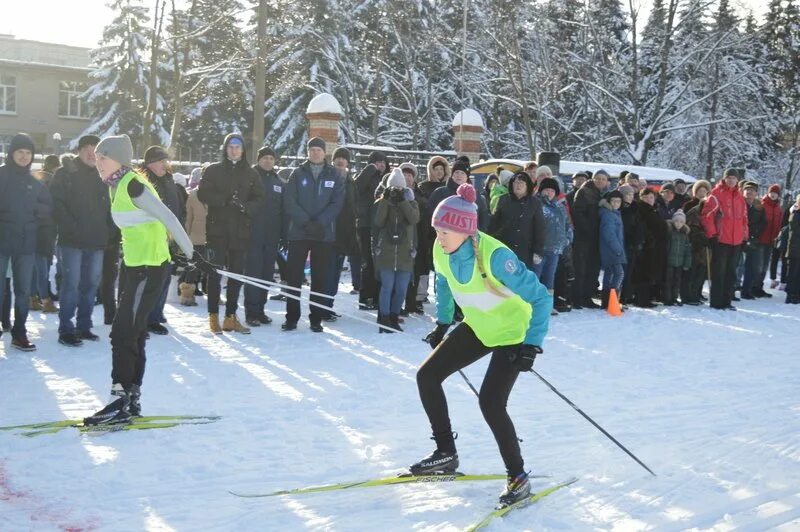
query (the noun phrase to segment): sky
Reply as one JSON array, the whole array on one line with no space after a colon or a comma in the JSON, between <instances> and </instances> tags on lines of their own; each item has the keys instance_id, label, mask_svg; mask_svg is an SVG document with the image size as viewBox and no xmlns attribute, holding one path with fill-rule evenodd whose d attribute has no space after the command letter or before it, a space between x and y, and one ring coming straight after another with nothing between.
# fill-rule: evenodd
<instances>
[{"instance_id":1,"label":"sky","mask_svg":"<svg viewBox=\"0 0 800 532\"><path fill-rule=\"evenodd\" d=\"M4 2L3 15L0 19L0 33L12 34L21 39L30 39L76 46L94 47L102 35L103 27L114 17L112 12L106 5L109 0L25 0ZM765 12L766 0L734 0L733 4L743 10L751 10L760 17ZM643 12L649 7L650 0L637 0L642 4ZM145 0L144 5L153 4L153 0Z\"/></svg>"}]
</instances>

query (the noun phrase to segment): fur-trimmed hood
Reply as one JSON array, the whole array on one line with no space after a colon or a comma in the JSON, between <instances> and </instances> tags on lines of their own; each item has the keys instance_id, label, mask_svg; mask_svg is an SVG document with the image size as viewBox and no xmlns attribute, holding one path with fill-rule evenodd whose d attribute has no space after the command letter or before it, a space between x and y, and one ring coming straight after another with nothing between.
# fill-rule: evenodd
<instances>
[{"instance_id":1,"label":"fur-trimmed hood","mask_svg":"<svg viewBox=\"0 0 800 532\"><path fill-rule=\"evenodd\" d=\"M599 207L604 209L613 210L608 200L604 198L603 197L598 204Z\"/></svg>"},{"instance_id":2,"label":"fur-trimmed hood","mask_svg":"<svg viewBox=\"0 0 800 532\"><path fill-rule=\"evenodd\" d=\"M433 166L438 162L443 163L444 167L444 176L442 180L443 183L447 182L450 176L450 166L448 162L444 157L440 156L434 156L428 161L427 166L427 172L428 180L431 181L431 176L433 172Z\"/></svg>"},{"instance_id":3,"label":"fur-trimmed hood","mask_svg":"<svg viewBox=\"0 0 800 532\"><path fill-rule=\"evenodd\" d=\"M688 235L690 232L690 228L688 224L689 223L684 223L683 227L680 229L680 233L681 232ZM667 220L667 224L669 232L670 231L676 231L676 229L672 220Z\"/></svg>"}]
</instances>

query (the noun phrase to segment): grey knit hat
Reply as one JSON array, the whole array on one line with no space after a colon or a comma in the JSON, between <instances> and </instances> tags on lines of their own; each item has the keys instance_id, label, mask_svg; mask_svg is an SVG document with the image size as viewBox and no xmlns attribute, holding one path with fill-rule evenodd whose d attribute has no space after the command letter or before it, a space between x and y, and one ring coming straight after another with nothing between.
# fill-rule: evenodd
<instances>
[{"instance_id":1,"label":"grey knit hat","mask_svg":"<svg viewBox=\"0 0 800 532\"><path fill-rule=\"evenodd\" d=\"M95 149L95 153L105 156L119 163L124 166L128 167L132 167L133 149L132 144L130 139L126 134L115 136L110 136L103 139L98 143Z\"/></svg>"}]
</instances>

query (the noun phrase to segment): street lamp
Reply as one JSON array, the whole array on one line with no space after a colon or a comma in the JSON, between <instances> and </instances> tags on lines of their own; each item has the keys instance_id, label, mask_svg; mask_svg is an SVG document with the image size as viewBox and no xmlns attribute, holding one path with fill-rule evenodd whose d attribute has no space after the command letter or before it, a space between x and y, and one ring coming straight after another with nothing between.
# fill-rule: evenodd
<instances>
[{"instance_id":1,"label":"street lamp","mask_svg":"<svg viewBox=\"0 0 800 532\"><path fill-rule=\"evenodd\" d=\"M61 134L57 132L52 135L53 140L57 147L57 154L60 155L61 153Z\"/></svg>"}]
</instances>

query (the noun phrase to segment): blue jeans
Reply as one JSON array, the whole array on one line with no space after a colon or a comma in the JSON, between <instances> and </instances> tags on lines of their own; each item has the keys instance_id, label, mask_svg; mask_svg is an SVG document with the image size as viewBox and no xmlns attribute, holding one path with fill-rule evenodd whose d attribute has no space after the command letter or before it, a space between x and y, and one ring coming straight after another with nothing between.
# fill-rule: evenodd
<instances>
[{"instance_id":1,"label":"blue jeans","mask_svg":"<svg viewBox=\"0 0 800 532\"><path fill-rule=\"evenodd\" d=\"M92 314L95 304L97 288L102 274L103 250L85 250L61 246L60 249L59 262L62 268L62 278L59 299L59 334L73 334L76 328L80 331L89 331L92 327ZM76 313L77 308L77 325L73 325L72 320Z\"/></svg>"},{"instance_id":2,"label":"blue jeans","mask_svg":"<svg viewBox=\"0 0 800 532\"><path fill-rule=\"evenodd\" d=\"M44 255L36 254L34 260L34 272L32 276L31 291L31 295L38 295L41 299L50 298L49 276L50 266L52 261L50 256Z\"/></svg>"},{"instance_id":3,"label":"blue jeans","mask_svg":"<svg viewBox=\"0 0 800 532\"><path fill-rule=\"evenodd\" d=\"M534 264L533 269L540 281L548 290L554 289L554 284L557 267L559 262L560 254L553 253L543 254L540 264Z\"/></svg>"},{"instance_id":4,"label":"blue jeans","mask_svg":"<svg viewBox=\"0 0 800 532\"><path fill-rule=\"evenodd\" d=\"M761 244L753 243L745 250L745 269L744 280L742 286L742 294L747 294L751 295L755 287L761 288L763 276L762 274L764 250L765 248Z\"/></svg>"},{"instance_id":5,"label":"blue jeans","mask_svg":"<svg viewBox=\"0 0 800 532\"><path fill-rule=\"evenodd\" d=\"M407 290L412 276L411 272L387 270L379 270L379 276L381 284L379 299L379 311L382 316L387 316L390 314L399 314L405 300Z\"/></svg>"},{"instance_id":6,"label":"blue jeans","mask_svg":"<svg viewBox=\"0 0 800 532\"><path fill-rule=\"evenodd\" d=\"M4 277L7 270L9 262L11 263L14 293L14 324L11 330L12 338L24 337L27 333L25 325L29 310L29 302L31 282L34 265L34 254L9 257L5 255L0 254L0 271ZM5 297L6 283L2 282L0 285L0 302L4 301Z\"/></svg>"},{"instance_id":7,"label":"blue jeans","mask_svg":"<svg viewBox=\"0 0 800 532\"><path fill-rule=\"evenodd\" d=\"M616 264L603 270L603 290L606 291L613 288L619 297L624 278L624 268L622 264Z\"/></svg>"},{"instance_id":8,"label":"blue jeans","mask_svg":"<svg viewBox=\"0 0 800 532\"><path fill-rule=\"evenodd\" d=\"M172 277L172 269L173 267L171 263L166 263L165 268L166 274L162 288L157 301L155 305L148 316L148 326L159 324L166 321L163 312L166 302Z\"/></svg>"}]
</instances>

